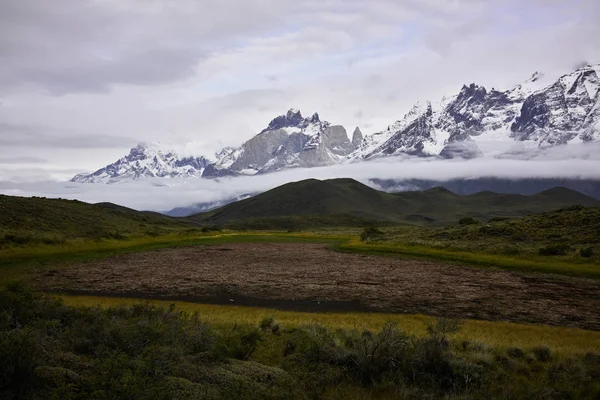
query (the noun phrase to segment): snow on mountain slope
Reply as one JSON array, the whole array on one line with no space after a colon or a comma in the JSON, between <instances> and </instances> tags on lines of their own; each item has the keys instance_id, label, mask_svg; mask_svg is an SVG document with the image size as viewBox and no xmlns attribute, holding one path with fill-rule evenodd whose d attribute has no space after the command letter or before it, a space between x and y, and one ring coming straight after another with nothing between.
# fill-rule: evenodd
<instances>
[{"instance_id":1,"label":"snow on mountain slope","mask_svg":"<svg viewBox=\"0 0 600 400\"><path fill-rule=\"evenodd\" d=\"M341 126L332 125L326 121L321 121L317 112L308 118L304 118L299 110L291 109L286 114L278 116L270 122L268 126L237 149L226 149L217 155L217 161L206 169L203 176L209 177L238 174L266 173L292 167L309 167L329 165L336 163L356 149Z\"/></svg>"},{"instance_id":2,"label":"snow on mountain slope","mask_svg":"<svg viewBox=\"0 0 600 400\"><path fill-rule=\"evenodd\" d=\"M543 145L551 145L568 143L573 140L590 141L599 139L600 107L600 65L583 67L570 74L564 75L547 88L536 92L527 98L524 103L520 115L511 127L512 137L519 141L531 140Z\"/></svg>"},{"instance_id":3,"label":"snow on mountain slope","mask_svg":"<svg viewBox=\"0 0 600 400\"><path fill-rule=\"evenodd\" d=\"M317 113L305 119L299 110L293 109L273 119L266 128L237 148L223 148L212 161L204 157L180 157L172 151L164 151L155 145L140 145L132 149L127 156L89 175L81 174L74 177L73 182L109 183L153 177L215 177L259 174L295 167L313 167L404 154L422 156L473 158L483 155L503 157L560 144L600 140L600 65L587 65L554 80L537 72L522 83L508 90L487 89L473 83L463 86L456 95L443 97L438 103L417 103L405 116L382 131L366 136L357 128L350 140L344 127L321 120Z\"/></svg>"},{"instance_id":4,"label":"snow on mountain slope","mask_svg":"<svg viewBox=\"0 0 600 400\"><path fill-rule=\"evenodd\" d=\"M113 183L125 180L135 180L156 177L164 178L183 177L200 177L209 162L205 157L180 157L172 151L164 152L160 149L160 144L154 143L149 145L141 143L131 149L128 155L109 165L91 174L80 174L71 179L72 182L86 183Z\"/></svg>"},{"instance_id":5,"label":"snow on mountain slope","mask_svg":"<svg viewBox=\"0 0 600 400\"><path fill-rule=\"evenodd\" d=\"M503 92L493 89L489 91L484 87L475 84L465 85L457 95L443 99L438 105L418 104L400 120L389 126L386 130L365 138L359 149L347 158L354 160L401 154L425 156L459 157L468 158L482 155L481 145L494 141L505 142L526 141L537 147L579 141L599 140L600 133L600 65L583 67L552 82L542 74L536 72L523 83Z\"/></svg>"}]
</instances>

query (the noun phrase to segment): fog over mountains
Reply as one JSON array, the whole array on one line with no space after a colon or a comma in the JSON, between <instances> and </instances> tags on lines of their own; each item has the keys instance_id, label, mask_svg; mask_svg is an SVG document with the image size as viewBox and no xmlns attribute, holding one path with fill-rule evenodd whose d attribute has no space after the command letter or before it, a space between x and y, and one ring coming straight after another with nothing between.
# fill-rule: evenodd
<instances>
[{"instance_id":1,"label":"fog over mountains","mask_svg":"<svg viewBox=\"0 0 600 400\"><path fill-rule=\"evenodd\" d=\"M583 66L555 80L547 78L543 73L537 72L517 86L503 91L493 88L486 88L473 83L463 86L458 93L434 102L417 103L408 113L382 131L366 135L357 127L351 134L342 126L321 120L318 112L307 118L298 110L292 109L274 119L260 132L237 148L224 148L215 155L181 156L156 144L140 144L119 160L91 174L78 174L71 181L81 183L113 183L158 178L186 179L191 178L213 178L262 174L294 168L310 168L353 163L394 156L431 157L441 159L469 159L481 157L507 158L514 157L533 157L551 147L576 144L583 145L600 140L600 64Z\"/></svg>"}]
</instances>

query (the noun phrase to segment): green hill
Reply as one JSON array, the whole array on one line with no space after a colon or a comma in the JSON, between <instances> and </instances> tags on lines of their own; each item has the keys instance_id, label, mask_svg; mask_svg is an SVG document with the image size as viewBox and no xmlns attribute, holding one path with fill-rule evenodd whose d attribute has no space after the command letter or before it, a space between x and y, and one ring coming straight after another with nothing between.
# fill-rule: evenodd
<instances>
[{"instance_id":1,"label":"green hill","mask_svg":"<svg viewBox=\"0 0 600 400\"><path fill-rule=\"evenodd\" d=\"M286 184L251 198L229 204L216 210L191 216L190 219L204 224L231 225L262 221L275 227L279 221L289 221L293 219L311 218L316 221L315 216L355 217L359 221L374 221L395 223L432 224L442 225L454 222L464 217L471 217L484 220L493 217L515 217L550 211L578 204L586 206L599 206L600 201L575 191L563 188L555 188L530 196L484 192L463 197L443 188L435 188L424 191L393 193L382 192L350 179L335 179L322 181L310 179Z\"/></svg>"},{"instance_id":2,"label":"green hill","mask_svg":"<svg viewBox=\"0 0 600 400\"><path fill-rule=\"evenodd\" d=\"M159 214L150 212L142 212L109 203L90 204L75 200L53 199L35 197L30 198L0 195L0 240L7 242L23 243L36 242L55 243L63 240L81 238L89 239L110 238L122 238L128 235L153 235L165 233L171 230L179 230L191 226L192 222L184 220L179 220Z\"/></svg>"}]
</instances>

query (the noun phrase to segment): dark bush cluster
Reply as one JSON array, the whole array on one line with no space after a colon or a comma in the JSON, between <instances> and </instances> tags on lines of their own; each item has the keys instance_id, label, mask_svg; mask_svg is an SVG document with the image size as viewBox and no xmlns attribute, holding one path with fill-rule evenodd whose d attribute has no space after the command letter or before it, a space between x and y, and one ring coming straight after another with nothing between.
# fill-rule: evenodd
<instances>
[{"instance_id":1,"label":"dark bush cluster","mask_svg":"<svg viewBox=\"0 0 600 400\"><path fill-rule=\"evenodd\" d=\"M0 246L4 246L11 245L21 246L37 244L44 244L49 245L60 244L65 243L66 240L63 238L55 236L33 235L7 234L0 238Z\"/></svg>"},{"instance_id":2,"label":"dark bush cluster","mask_svg":"<svg viewBox=\"0 0 600 400\"><path fill-rule=\"evenodd\" d=\"M349 332L345 331L337 332L337 337L323 327L310 327L298 330L286 345L286 360L285 369L293 369L302 366L310 371L319 371L320 377L329 376L329 384L345 375L367 387L373 387L386 382L397 385L408 384L425 389L437 391L461 391L468 388L477 387L483 382L484 374L483 367L464 358L458 357L452 351L451 336L461 328L457 321L441 319L428 327L428 335L419 339L409 336L393 323L388 323L378 332L365 331L361 333L354 331ZM313 380L313 388L319 393L318 387Z\"/></svg>"},{"instance_id":3,"label":"dark bush cluster","mask_svg":"<svg viewBox=\"0 0 600 400\"><path fill-rule=\"evenodd\" d=\"M222 231L222 229L220 227L216 226L206 226L201 228L201 232L203 233L218 232Z\"/></svg>"},{"instance_id":4,"label":"dark bush cluster","mask_svg":"<svg viewBox=\"0 0 600 400\"><path fill-rule=\"evenodd\" d=\"M173 307L166 309L143 303L106 309L66 307L58 301L35 295L21 284L12 284L0 293L0 398L94 398L173 399L173 377L186 378L177 382L185 386L185 391L201 394L212 393L211 398L239 398L235 393L243 392L245 387L252 388L254 398L270 397L263 386L253 387L255 375L260 380L272 372L259 366L249 365L248 370L238 366L231 372L231 359L248 360L262 339L258 328L239 325L216 333L200 320L199 315L178 311ZM272 381L268 387L277 386L282 382ZM202 386L203 381L211 384Z\"/></svg>"},{"instance_id":5,"label":"dark bush cluster","mask_svg":"<svg viewBox=\"0 0 600 400\"><path fill-rule=\"evenodd\" d=\"M493 217L488 220L489 223L502 222L509 220L511 219L507 217Z\"/></svg>"},{"instance_id":6,"label":"dark bush cluster","mask_svg":"<svg viewBox=\"0 0 600 400\"><path fill-rule=\"evenodd\" d=\"M384 236L384 234L381 230L376 227L372 226L371 226L364 228L360 235L361 241L372 241L380 239Z\"/></svg>"},{"instance_id":7,"label":"dark bush cluster","mask_svg":"<svg viewBox=\"0 0 600 400\"><path fill-rule=\"evenodd\" d=\"M585 209L585 206L581 205L573 205L568 207L567 207L557 210L557 212L562 212L579 211Z\"/></svg>"},{"instance_id":8,"label":"dark bush cluster","mask_svg":"<svg viewBox=\"0 0 600 400\"><path fill-rule=\"evenodd\" d=\"M471 225L475 225L480 223L481 222L476 219L471 217L464 217L460 219L459 219L458 223L462 226Z\"/></svg>"},{"instance_id":9,"label":"dark bush cluster","mask_svg":"<svg viewBox=\"0 0 600 400\"><path fill-rule=\"evenodd\" d=\"M561 256L569 254L573 251L572 247L568 244L564 243L558 244L552 244L539 249L538 255L549 256Z\"/></svg>"},{"instance_id":10,"label":"dark bush cluster","mask_svg":"<svg viewBox=\"0 0 600 400\"><path fill-rule=\"evenodd\" d=\"M579 254L580 252L580 256L586 258L591 258L594 254L594 249L591 247L584 247L586 248L581 248Z\"/></svg>"}]
</instances>

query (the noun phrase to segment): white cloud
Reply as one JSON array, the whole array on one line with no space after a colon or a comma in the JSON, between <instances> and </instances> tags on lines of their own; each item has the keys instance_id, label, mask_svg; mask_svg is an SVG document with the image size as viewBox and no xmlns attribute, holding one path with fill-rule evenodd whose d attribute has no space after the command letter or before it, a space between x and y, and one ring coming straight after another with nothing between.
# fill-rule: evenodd
<instances>
[{"instance_id":1,"label":"white cloud","mask_svg":"<svg viewBox=\"0 0 600 400\"><path fill-rule=\"evenodd\" d=\"M57 197L82 200L88 202L111 202L138 209L165 211L176 207L227 199L244 194L262 192L291 181L297 181L310 178L323 179L350 177L365 183L374 178L400 180L416 179L442 181L460 178L494 177L511 179L534 178L559 178L600 180L600 142L586 145L573 145L551 148L533 157L525 153L513 158L497 158L489 157L470 160L446 160L404 157L384 158L365 162L307 169L291 169L271 174L230 178L210 179L195 178L184 181L161 179L118 183L113 185L67 183L41 179L27 182L0 177L0 192L11 195Z\"/></svg>"}]
</instances>

